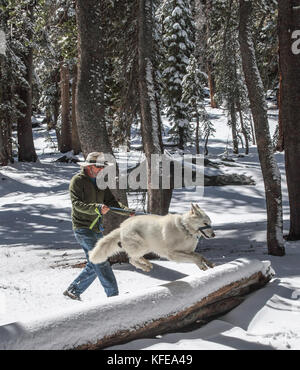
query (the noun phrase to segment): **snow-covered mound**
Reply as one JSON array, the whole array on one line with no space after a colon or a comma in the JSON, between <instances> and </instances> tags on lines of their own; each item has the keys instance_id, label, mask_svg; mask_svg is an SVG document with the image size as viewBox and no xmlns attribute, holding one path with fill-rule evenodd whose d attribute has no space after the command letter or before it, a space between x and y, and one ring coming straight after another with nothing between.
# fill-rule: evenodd
<instances>
[{"instance_id":1,"label":"snow-covered mound","mask_svg":"<svg viewBox=\"0 0 300 370\"><path fill-rule=\"evenodd\" d=\"M111 336L126 330L134 330L156 320L173 315L199 302L210 294L233 282L248 278L259 271L265 276L270 277L274 273L268 261L264 261L244 259L239 259L234 261L178 280L151 288L146 292L140 292L111 298L104 303L100 301L95 301L57 314L11 323L0 327L0 349L69 349L90 343L94 343L105 337Z\"/></svg>"}]
</instances>

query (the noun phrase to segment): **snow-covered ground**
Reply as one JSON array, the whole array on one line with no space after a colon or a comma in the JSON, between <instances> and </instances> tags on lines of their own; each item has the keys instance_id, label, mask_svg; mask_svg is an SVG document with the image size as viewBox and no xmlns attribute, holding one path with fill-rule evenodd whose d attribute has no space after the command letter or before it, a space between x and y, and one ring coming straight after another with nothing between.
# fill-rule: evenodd
<instances>
[{"instance_id":1,"label":"snow-covered ground","mask_svg":"<svg viewBox=\"0 0 300 370\"><path fill-rule=\"evenodd\" d=\"M77 265L84 261L84 254L72 235L70 215L71 206L68 193L68 185L71 178L78 170L78 165L54 162L61 155L53 149L43 126L34 129L35 143L40 162L32 164L20 163L1 168L0 175L0 326L7 327L12 323L34 320L45 317L61 317L67 312L85 310L98 304L106 304L115 299L119 302L125 301L135 294L144 293L164 284L198 274L198 268L193 265L160 260L153 260L154 269L149 273L145 273L127 264L115 264L113 268L119 284L120 297L107 299L98 280L82 295L82 301L72 301L61 294L81 270ZM273 257L268 255L266 245L266 217L263 182L256 147L252 146L249 156L235 157L234 167L220 167L223 173L242 173L252 177L256 182L256 186L237 186L205 187L203 196L201 191L176 190L173 195L170 212L183 212L188 210L191 202L197 203L206 210L213 222L216 238L212 240L200 240L199 251L219 266L225 263L242 258L264 261L269 260L276 274L270 283L264 288L251 294L242 304L227 314L195 330L164 335L149 339L142 339L110 348L120 349L300 349L300 275L299 270L300 242L286 243L286 257ZM231 134L223 111L219 109L211 110L217 134L209 141L209 159L216 160L230 147ZM283 154L275 154L282 174L283 207L285 232L287 233L289 213ZM275 127L277 111L271 110L270 115L270 125L273 133ZM138 302L133 306L137 314L140 308ZM116 314L116 319L122 321L122 317Z\"/></svg>"}]
</instances>

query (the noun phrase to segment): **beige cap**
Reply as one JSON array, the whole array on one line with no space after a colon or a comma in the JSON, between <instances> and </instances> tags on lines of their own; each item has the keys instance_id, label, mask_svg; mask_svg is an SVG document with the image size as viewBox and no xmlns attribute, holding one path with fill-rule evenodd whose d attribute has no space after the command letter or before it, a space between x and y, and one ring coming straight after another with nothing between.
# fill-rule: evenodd
<instances>
[{"instance_id":1,"label":"beige cap","mask_svg":"<svg viewBox=\"0 0 300 370\"><path fill-rule=\"evenodd\" d=\"M90 166L93 165L106 167L105 166L113 165L113 163L111 163L106 160L105 161L105 157L104 153L100 152L91 152L93 153L89 153L84 162L78 162L78 164L82 167Z\"/></svg>"}]
</instances>

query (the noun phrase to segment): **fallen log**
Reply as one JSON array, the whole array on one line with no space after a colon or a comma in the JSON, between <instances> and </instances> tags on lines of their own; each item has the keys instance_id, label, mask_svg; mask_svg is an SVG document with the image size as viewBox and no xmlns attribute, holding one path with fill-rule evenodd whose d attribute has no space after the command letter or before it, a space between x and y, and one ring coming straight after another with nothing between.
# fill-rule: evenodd
<instances>
[{"instance_id":1,"label":"fallen log","mask_svg":"<svg viewBox=\"0 0 300 370\"><path fill-rule=\"evenodd\" d=\"M98 301L76 305L71 309L35 319L7 324L0 327L0 349L99 349L137 339L180 329L199 320L207 321L230 310L242 302L246 294L265 285L272 277L274 273L268 261L261 262L257 260L239 259L229 263L165 284L148 289L147 292L142 291L109 298L105 301Z\"/></svg>"},{"instance_id":2,"label":"fallen log","mask_svg":"<svg viewBox=\"0 0 300 370\"><path fill-rule=\"evenodd\" d=\"M111 346L128 342L132 340L155 336L159 334L163 334L181 329L197 321L202 321L202 325L219 316L229 311L243 302L247 294L264 286L270 279L271 275L265 275L261 272L257 272L248 278L240 280L225 286L188 308L175 314L171 314L170 316L156 320L138 329L132 329L117 332L113 335L104 337L93 344L90 343L86 345L79 346L75 349L82 350L96 350Z\"/></svg>"}]
</instances>

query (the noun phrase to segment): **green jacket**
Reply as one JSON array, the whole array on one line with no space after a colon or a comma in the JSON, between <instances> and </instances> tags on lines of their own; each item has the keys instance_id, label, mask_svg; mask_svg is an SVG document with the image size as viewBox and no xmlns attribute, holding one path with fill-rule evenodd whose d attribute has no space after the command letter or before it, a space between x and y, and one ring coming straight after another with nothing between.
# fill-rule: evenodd
<instances>
[{"instance_id":1,"label":"green jacket","mask_svg":"<svg viewBox=\"0 0 300 370\"><path fill-rule=\"evenodd\" d=\"M108 206L127 209L123 205L116 201L112 193L108 188L104 190L100 190L84 172L83 170L74 176L71 180L69 188L72 205L72 221L73 229L84 228L89 228L98 215L97 216L96 210L100 205L104 204ZM92 230L99 233L99 225L97 222Z\"/></svg>"}]
</instances>

